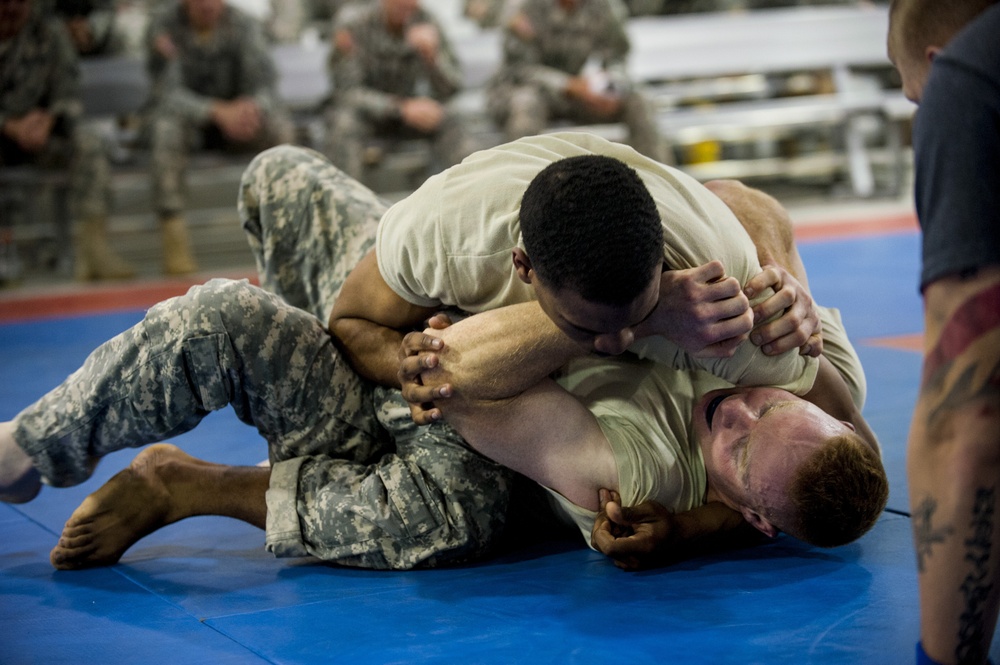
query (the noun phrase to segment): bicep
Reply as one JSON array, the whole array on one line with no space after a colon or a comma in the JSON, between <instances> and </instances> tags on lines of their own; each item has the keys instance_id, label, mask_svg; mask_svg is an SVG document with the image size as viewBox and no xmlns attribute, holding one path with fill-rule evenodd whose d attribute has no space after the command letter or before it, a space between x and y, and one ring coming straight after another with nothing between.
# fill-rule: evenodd
<instances>
[{"instance_id":1,"label":"bicep","mask_svg":"<svg viewBox=\"0 0 1000 665\"><path fill-rule=\"evenodd\" d=\"M339 323L347 320L358 319L393 329L401 329L408 328L421 322L437 309L425 307L408 302L393 291L388 285L379 270L375 253L372 249L348 275L331 313L329 327L332 332Z\"/></svg>"},{"instance_id":2,"label":"bicep","mask_svg":"<svg viewBox=\"0 0 1000 665\"><path fill-rule=\"evenodd\" d=\"M454 405L454 409L444 408L445 417L475 450L498 462L561 494L577 505L592 510L599 509L598 492L601 488L617 489L618 481L617 470L610 445L595 416L575 397L548 378L515 397L505 400Z\"/></svg>"}]
</instances>

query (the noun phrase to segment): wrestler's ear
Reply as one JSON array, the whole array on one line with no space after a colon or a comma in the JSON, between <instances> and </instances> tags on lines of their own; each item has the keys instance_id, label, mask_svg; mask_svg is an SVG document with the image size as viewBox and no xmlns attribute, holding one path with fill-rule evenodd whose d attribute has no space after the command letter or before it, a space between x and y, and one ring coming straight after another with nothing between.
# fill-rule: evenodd
<instances>
[{"instance_id":1,"label":"wrestler's ear","mask_svg":"<svg viewBox=\"0 0 1000 665\"><path fill-rule=\"evenodd\" d=\"M745 520L752 526L768 537L773 538L777 536L780 530L766 518L755 511L747 507L742 507L741 512Z\"/></svg>"},{"instance_id":2,"label":"wrestler's ear","mask_svg":"<svg viewBox=\"0 0 1000 665\"><path fill-rule=\"evenodd\" d=\"M515 247L512 251L512 258L518 277L526 284L532 284L533 275L531 262L525 251L519 247Z\"/></svg>"}]
</instances>

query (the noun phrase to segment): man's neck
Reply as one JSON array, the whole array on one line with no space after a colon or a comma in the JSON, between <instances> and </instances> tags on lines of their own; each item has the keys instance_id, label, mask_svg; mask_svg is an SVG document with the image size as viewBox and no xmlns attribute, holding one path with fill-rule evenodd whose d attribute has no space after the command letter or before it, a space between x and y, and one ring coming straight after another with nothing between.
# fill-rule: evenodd
<instances>
[{"instance_id":1,"label":"man's neck","mask_svg":"<svg viewBox=\"0 0 1000 665\"><path fill-rule=\"evenodd\" d=\"M707 503L712 502L716 502L725 503L721 495L717 492L713 486L711 486L706 480L707 490L706 488L705 501Z\"/></svg>"}]
</instances>

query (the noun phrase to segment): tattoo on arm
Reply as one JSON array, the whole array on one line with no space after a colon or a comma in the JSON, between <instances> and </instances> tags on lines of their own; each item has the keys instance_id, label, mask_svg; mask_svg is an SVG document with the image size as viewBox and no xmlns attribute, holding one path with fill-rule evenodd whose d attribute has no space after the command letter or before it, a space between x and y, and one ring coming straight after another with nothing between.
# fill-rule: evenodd
<instances>
[{"instance_id":1,"label":"tattoo on arm","mask_svg":"<svg viewBox=\"0 0 1000 665\"><path fill-rule=\"evenodd\" d=\"M983 290L967 300L949 318L934 349L928 353L924 363L922 387L922 397L931 399L932 408L928 420L929 432L953 408L965 405L971 400L1000 393L1000 360L995 352L977 353L975 348L1000 349L1000 283Z\"/></svg>"},{"instance_id":2,"label":"tattoo on arm","mask_svg":"<svg viewBox=\"0 0 1000 665\"><path fill-rule=\"evenodd\" d=\"M923 573L925 569L925 559L931 555L932 545L942 543L954 530L948 525L936 528L931 525L933 514L937 508L937 502L931 497L927 495L917 507L912 517L918 568L918 573Z\"/></svg>"},{"instance_id":3,"label":"tattoo on arm","mask_svg":"<svg viewBox=\"0 0 1000 665\"><path fill-rule=\"evenodd\" d=\"M960 588L965 600L965 608L959 619L959 639L955 653L958 662L982 662L986 660L985 627L984 607L993 588L990 575L990 564L995 514L995 487L977 489L970 522L971 535L965 541L966 552L963 559L971 566Z\"/></svg>"}]
</instances>

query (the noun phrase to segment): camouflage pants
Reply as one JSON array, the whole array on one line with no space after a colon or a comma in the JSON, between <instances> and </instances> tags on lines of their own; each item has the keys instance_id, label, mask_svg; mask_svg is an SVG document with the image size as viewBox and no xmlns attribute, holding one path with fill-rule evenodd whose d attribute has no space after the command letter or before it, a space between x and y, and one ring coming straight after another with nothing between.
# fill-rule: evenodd
<instances>
[{"instance_id":1,"label":"camouflage pants","mask_svg":"<svg viewBox=\"0 0 1000 665\"><path fill-rule=\"evenodd\" d=\"M50 485L82 483L89 475L92 460L113 451L162 440L194 428L208 412L230 406L241 420L256 427L266 440L272 468L267 500L267 548L279 556L309 555L351 566L401 569L465 561L482 556L494 548L506 522L513 474L473 451L445 424L417 427L398 391L373 387L358 377L338 352L318 318L271 293L243 282L215 280L150 309L142 322L96 349L78 372L15 418L15 438ZM285 147L263 153L249 166L242 184L240 210L262 267L262 280L313 302L322 310L339 289L342 278L329 279L313 290L295 287L293 276L267 262L290 254L309 254L310 242L296 248L295 238L306 239L316 232L354 231L355 213L365 211L366 202L381 206L365 189L355 186L314 152ZM359 239L338 244L345 254L362 251L369 245Z\"/></svg>"},{"instance_id":2,"label":"camouflage pants","mask_svg":"<svg viewBox=\"0 0 1000 665\"><path fill-rule=\"evenodd\" d=\"M607 122L590 112L579 102L560 94L551 94L534 85L500 85L489 92L488 100L494 119L503 129L508 140L540 134L556 120L567 120L580 125ZM652 104L645 94L636 89L624 95L620 112L613 120L624 124L628 131L628 142L637 151L662 163L671 164L672 158L656 124L655 113Z\"/></svg>"},{"instance_id":3,"label":"camouflage pants","mask_svg":"<svg viewBox=\"0 0 1000 665\"><path fill-rule=\"evenodd\" d=\"M329 110L326 115L326 153L335 164L353 178L362 179L365 173L365 149L377 141L379 145L405 140L429 139L436 167L442 169L456 164L474 151L471 140L466 133L462 119L455 112L447 112L440 126L430 134L408 127L398 120L376 121L366 117L362 111L343 105Z\"/></svg>"},{"instance_id":4,"label":"camouflage pants","mask_svg":"<svg viewBox=\"0 0 1000 665\"><path fill-rule=\"evenodd\" d=\"M67 136L53 135L45 149L35 154L24 153L6 139L0 142L0 167L30 164L46 169L69 169L70 200L74 214L81 218L106 217L109 211L111 196L111 173L105 145L100 135L87 125L76 125ZM13 190L9 196L16 199L32 195Z\"/></svg>"},{"instance_id":5,"label":"camouflage pants","mask_svg":"<svg viewBox=\"0 0 1000 665\"><path fill-rule=\"evenodd\" d=\"M281 146L264 151L253 159L243 174L238 203L239 215L255 260L262 287L282 297L286 302L308 311L326 323L344 280L353 268L373 246L378 223L389 204L376 196L373 192L332 165L324 156L310 149L290 146Z\"/></svg>"},{"instance_id":6,"label":"camouflage pants","mask_svg":"<svg viewBox=\"0 0 1000 665\"><path fill-rule=\"evenodd\" d=\"M290 117L283 113L265 114L263 129L254 140L246 144L238 144L228 141L214 125L199 126L189 120L173 114L157 113L151 117L148 128L151 153L151 170L154 208L161 216L181 213L185 209L186 191L186 172L189 154L193 151L208 149L222 149L228 152L252 154L271 146L291 141L294 135L294 129Z\"/></svg>"}]
</instances>

